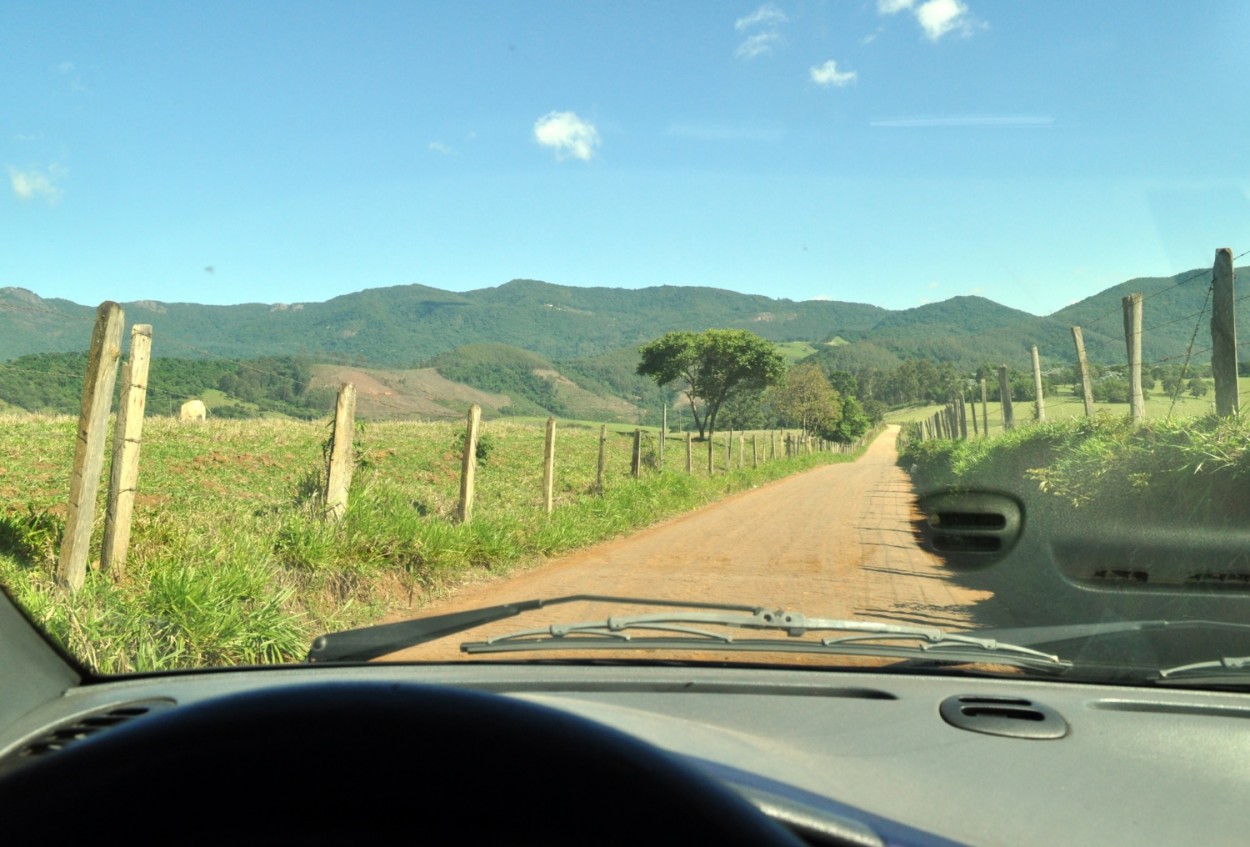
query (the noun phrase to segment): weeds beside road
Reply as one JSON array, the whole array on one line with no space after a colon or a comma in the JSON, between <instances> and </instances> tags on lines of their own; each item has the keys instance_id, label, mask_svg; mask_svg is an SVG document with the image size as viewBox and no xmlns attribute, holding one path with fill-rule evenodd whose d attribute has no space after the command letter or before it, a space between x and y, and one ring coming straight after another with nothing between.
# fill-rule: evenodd
<instances>
[{"instance_id":1,"label":"weeds beside road","mask_svg":"<svg viewBox=\"0 0 1250 847\"><path fill-rule=\"evenodd\" d=\"M129 565L122 579L92 569L84 589L72 596L56 587L54 577L75 435L75 420L67 417L9 416L0 423L0 580L52 635L103 673L298 660L315 634L373 621L398 599L434 593L480 569L494 572L619 535L777 477L854 457L822 452L759 465L706 476L706 445L696 443L695 474L687 476L683 441L667 441L667 472L654 468L654 434L647 452L652 466L636 481L628 475L633 435L609 432L607 472L602 496L595 489L599 431L595 427L561 426L557 444L555 514L542 512L542 428L503 421L487 423L472 524L454 523L460 463L455 443L461 423L380 423L367 425L357 437L358 466L347 514L338 525L321 521L311 495L327 431L325 424L285 420L215 421L192 427L159 417L147 421Z\"/></svg>"}]
</instances>

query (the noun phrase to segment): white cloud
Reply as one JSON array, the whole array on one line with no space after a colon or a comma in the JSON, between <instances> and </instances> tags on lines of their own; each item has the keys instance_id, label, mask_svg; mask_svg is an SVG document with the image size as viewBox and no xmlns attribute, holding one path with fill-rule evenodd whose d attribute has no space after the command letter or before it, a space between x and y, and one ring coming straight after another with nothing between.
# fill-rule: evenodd
<instances>
[{"instance_id":1,"label":"white cloud","mask_svg":"<svg viewBox=\"0 0 1250 847\"><path fill-rule=\"evenodd\" d=\"M788 18L782 10L774 4L766 3L750 14L735 21L735 30L742 31L757 26L773 26L787 22Z\"/></svg>"},{"instance_id":2,"label":"white cloud","mask_svg":"<svg viewBox=\"0 0 1250 847\"><path fill-rule=\"evenodd\" d=\"M964 34L970 34L975 25L968 13L968 8L959 0L928 0L915 9L915 16L928 38L935 42L948 33L954 31Z\"/></svg>"},{"instance_id":3,"label":"white cloud","mask_svg":"<svg viewBox=\"0 0 1250 847\"><path fill-rule=\"evenodd\" d=\"M783 37L776 31L767 31L750 36L740 44L735 53L738 58L747 59L753 59L773 52L774 48L781 43Z\"/></svg>"},{"instance_id":4,"label":"white cloud","mask_svg":"<svg viewBox=\"0 0 1250 847\"><path fill-rule=\"evenodd\" d=\"M855 81L858 73L854 71L839 71L835 60L828 60L823 65L810 67L809 75L812 81L824 87L843 87Z\"/></svg>"},{"instance_id":5,"label":"white cloud","mask_svg":"<svg viewBox=\"0 0 1250 847\"><path fill-rule=\"evenodd\" d=\"M985 26L971 15L967 6L962 0L925 0L917 5L916 0L876 0L877 12L882 15L893 15L905 11L911 12L929 40L936 42L949 33L954 32L965 36Z\"/></svg>"},{"instance_id":6,"label":"white cloud","mask_svg":"<svg viewBox=\"0 0 1250 847\"><path fill-rule=\"evenodd\" d=\"M572 112L557 112L553 111L539 119L534 126L534 138L540 145L553 149L559 161L569 157L588 162L595 154L596 149L601 143L597 129L590 123L582 119Z\"/></svg>"},{"instance_id":7,"label":"white cloud","mask_svg":"<svg viewBox=\"0 0 1250 847\"><path fill-rule=\"evenodd\" d=\"M11 167L9 169L10 182L12 189L18 198L24 201L36 199L45 199L50 205L58 202L63 193L57 182L65 176L65 169L54 165L43 171L37 169L21 170Z\"/></svg>"},{"instance_id":8,"label":"white cloud","mask_svg":"<svg viewBox=\"0 0 1250 847\"><path fill-rule=\"evenodd\" d=\"M940 287L940 283L936 281L928 283L927 288L930 289L935 289Z\"/></svg>"},{"instance_id":9,"label":"white cloud","mask_svg":"<svg viewBox=\"0 0 1250 847\"><path fill-rule=\"evenodd\" d=\"M427 144L429 150L445 156L454 156L455 152L450 146L438 141L432 141Z\"/></svg>"}]
</instances>

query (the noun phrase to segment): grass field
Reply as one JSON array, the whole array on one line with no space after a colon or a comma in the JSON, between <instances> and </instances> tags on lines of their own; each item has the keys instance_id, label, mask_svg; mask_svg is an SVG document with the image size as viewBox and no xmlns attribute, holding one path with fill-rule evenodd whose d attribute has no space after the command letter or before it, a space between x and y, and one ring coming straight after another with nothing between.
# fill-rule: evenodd
<instances>
[{"instance_id":1,"label":"grass field","mask_svg":"<svg viewBox=\"0 0 1250 847\"><path fill-rule=\"evenodd\" d=\"M359 463L346 516L339 525L322 522L314 494L329 424L267 419L184 425L161 417L146 421L130 560L124 576L91 569L84 589L70 597L54 581L77 423L71 417L0 416L0 579L42 625L73 652L104 672L299 660L315 634L370 622L396 606L409 607L476 573L498 573L523 563L616 536L774 478L849 456L814 454L726 472L723 441L713 451L718 473L706 475L706 445L696 444L695 475L685 474L684 434L667 441L667 471L657 468L657 432L644 435L644 475L636 481L629 474L633 427L610 428L604 492L595 491L599 424L561 422L557 435L555 513L544 514L541 491L543 430L540 426L511 420L487 422L483 429L474 520L468 526L455 523L461 460L455 444L463 423L372 423L358 430L356 445ZM95 550L103 530L96 525Z\"/></svg>"}]
</instances>

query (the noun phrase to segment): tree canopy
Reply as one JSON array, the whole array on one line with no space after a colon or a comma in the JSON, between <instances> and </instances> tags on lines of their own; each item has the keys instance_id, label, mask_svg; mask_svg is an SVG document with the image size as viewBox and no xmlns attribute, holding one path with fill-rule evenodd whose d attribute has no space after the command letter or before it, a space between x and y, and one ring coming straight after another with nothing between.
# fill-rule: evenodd
<instances>
[{"instance_id":1,"label":"tree canopy","mask_svg":"<svg viewBox=\"0 0 1250 847\"><path fill-rule=\"evenodd\" d=\"M806 433L832 427L840 417L842 404L840 395L830 384L822 369L817 364L801 364L792 368L777 387L773 389L773 400L780 415L791 424L799 426Z\"/></svg>"},{"instance_id":2,"label":"tree canopy","mask_svg":"<svg viewBox=\"0 0 1250 847\"><path fill-rule=\"evenodd\" d=\"M774 344L746 330L708 330L703 332L670 332L640 348L641 361L636 369L639 374L653 378L661 386L676 385L688 398L701 439L714 433L717 413L733 392L759 390L777 383L785 372L784 358Z\"/></svg>"}]
</instances>

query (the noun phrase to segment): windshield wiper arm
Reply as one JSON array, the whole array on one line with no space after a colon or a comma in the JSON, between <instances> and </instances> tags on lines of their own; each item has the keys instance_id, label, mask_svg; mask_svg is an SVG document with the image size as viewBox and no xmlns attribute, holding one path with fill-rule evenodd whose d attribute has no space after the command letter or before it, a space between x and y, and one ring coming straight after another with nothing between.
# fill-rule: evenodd
<instances>
[{"instance_id":1,"label":"windshield wiper arm","mask_svg":"<svg viewBox=\"0 0 1250 847\"><path fill-rule=\"evenodd\" d=\"M322 635L313 640L306 662L310 663L366 661L474 628L478 626L516 616L539 608L573 602L604 602L619 605L637 605L711 609L727 611L757 611L758 607L742 605L677 601L600 595L577 594L545 599L536 599L507 604L366 627Z\"/></svg>"},{"instance_id":2,"label":"windshield wiper arm","mask_svg":"<svg viewBox=\"0 0 1250 847\"><path fill-rule=\"evenodd\" d=\"M1165 684L1172 681L1179 681L1189 684L1210 684L1241 685L1250 684L1250 655L1240 657L1225 657L1177 666L1158 671L1156 682Z\"/></svg>"},{"instance_id":3,"label":"windshield wiper arm","mask_svg":"<svg viewBox=\"0 0 1250 847\"><path fill-rule=\"evenodd\" d=\"M1033 648L933 628L867 621L809 618L797 612L773 611L757 608L745 613L707 612L649 613L530 629L460 645L462 651L470 654L557 649L691 649L712 648L718 650L832 653L842 655L876 655L899 658L923 658L953 663L998 662L1037 670L1064 671L1071 668L1071 663ZM732 633L709 630L708 626L783 633L789 638L740 638ZM847 634L815 640L790 641L815 632L838 632ZM661 636L638 637L637 632L660 632ZM880 643L911 641L919 644Z\"/></svg>"}]
</instances>

